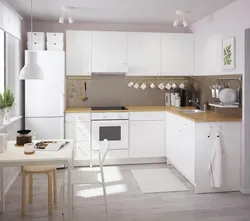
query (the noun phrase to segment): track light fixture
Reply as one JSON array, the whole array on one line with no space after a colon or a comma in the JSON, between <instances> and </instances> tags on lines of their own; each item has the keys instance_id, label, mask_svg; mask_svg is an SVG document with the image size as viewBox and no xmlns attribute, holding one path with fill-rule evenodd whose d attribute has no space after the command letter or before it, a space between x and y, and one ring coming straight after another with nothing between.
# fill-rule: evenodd
<instances>
[{"instance_id":1,"label":"track light fixture","mask_svg":"<svg viewBox=\"0 0 250 221\"><path fill-rule=\"evenodd\" d=\"M70 24L74 23L74 21L71 15L73 10L77 9L76 8L72 6L64 6L61 8L61 12L62 12L60 19L59 17L59 23L63 24L65 20L65 14L68 14L68 20Z\"/></svg>"},{"instance_id":2,"label":"track light fixture","mask_svg":"<svg viewBox=\"0 0 250 221\"><path fill-rule=\"evenodd\" d=\"M186 21L184 16L186 13L186 12L178 10L176 12L176 19L173 24L174 28L175 27L179 26L180 17L182 17L182 24L185 28L186 27L189 25L187 21Z\"/></svg>"}]
</instances>

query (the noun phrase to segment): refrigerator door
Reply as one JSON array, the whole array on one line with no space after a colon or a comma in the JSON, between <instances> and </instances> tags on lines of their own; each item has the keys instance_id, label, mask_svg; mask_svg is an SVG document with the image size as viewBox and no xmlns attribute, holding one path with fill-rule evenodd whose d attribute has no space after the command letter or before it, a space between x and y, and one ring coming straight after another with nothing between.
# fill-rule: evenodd
<instances>
[{"instance_id":1,"label":"refrigerator door","mask_svg":"<svg viewBox=\"0 0 250 221\"><path fill-rule=\"evenodd\" d=\"M42 139L64 139L64 117L60 117L56 118L25 118L25 128L28 129L29 129L36 133L36 135L35 139L39 140Z\"/></svg>"},{"instance_id":2,"label":"refrigerator door","mask_svg":"<svg viewBox=\"0 0 250 221\"><path fill-rule=\"evenodd\" d=\"M62 51L38 51L38 63L44 73L44 80L29 80L25 81L25 117L56 117L64 115L64 91L65 83L64 85L65 73L65 53Z\"/></svg>"}]
</instances>

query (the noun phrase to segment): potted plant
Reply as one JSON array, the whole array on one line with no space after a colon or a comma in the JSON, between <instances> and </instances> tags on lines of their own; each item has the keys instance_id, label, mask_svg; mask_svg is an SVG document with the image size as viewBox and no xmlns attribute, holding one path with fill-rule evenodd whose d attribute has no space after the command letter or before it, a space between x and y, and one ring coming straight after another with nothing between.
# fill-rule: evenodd
<instances>
[{"instance_id":1,"label":"potted plant","mask_svg":"<svg viewBox=\"0 0 250 221\"><path fill-rule=\"evenodd\" d=\"M6 107L3 97L3 96L0 92L0 126L4 125L3 124L4 117L5 113L5 109Z\"/></svg>"},{"instance_id":2,"label":"potted plant","mask_svg":"<svg viewBox=\"0 0 250 221\"><path fill-rule=\"evenodd\" d=\"M12 93L11 93L9 89L5 89L3 95L3 100L5 104L5 118L8 122L9 118L9 116L8 115L14 105L14 102L15 98Z\"/></svg>"}]
</instances>

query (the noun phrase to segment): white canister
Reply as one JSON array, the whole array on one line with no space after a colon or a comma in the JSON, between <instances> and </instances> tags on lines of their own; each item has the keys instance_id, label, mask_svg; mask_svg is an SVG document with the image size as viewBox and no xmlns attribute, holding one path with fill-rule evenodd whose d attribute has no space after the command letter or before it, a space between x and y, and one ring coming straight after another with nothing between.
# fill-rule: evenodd
<instances>
[{"instance_id":1,"label":"white canister","mask_svg":"<svg viewBox=\"0 0 250 221\"><path fill-rule=\"evenodd\" d=\"M176 97L176 93L171 93L171 106L175 106Z\"/></svg>"},{"instance_id":2,"label":"white canister","mask_svg":"<svg viewBox=\"0 0 250 221\"><path fill-rule=\"evenodd\" d=\"M181 99L178 95L175 100L175 107L178 108L181 106Z\"/></svg>"},{"instance_id":3,"label":"white canister","mask_svg":"<svg viewBox=\"0 0 250 221\"><path fill-rule=\"evenodd\" d=\"M7 148L7 140L8 134L6 133L0 133L0 153L6 152L5 151Z\"/></svg>"}]
</instances>

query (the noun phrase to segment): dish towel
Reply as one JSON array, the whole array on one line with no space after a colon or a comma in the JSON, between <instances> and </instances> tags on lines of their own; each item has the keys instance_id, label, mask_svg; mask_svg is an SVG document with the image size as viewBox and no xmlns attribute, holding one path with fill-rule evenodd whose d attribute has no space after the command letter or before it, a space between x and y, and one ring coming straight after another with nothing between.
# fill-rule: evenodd
<instances>
[{"instance_id":1,"label":"dish towel","mask_svg":"<svg viewBox=\"0 0 250 221\"><path fill-rule=\"evenodd\" d=\"M220 135L218 134L215 140L214 145L214 146L210 160L208 170L210 179L210 183L211 187L213 187L218 188L222 186L223 178L223 168L222 170L224 152L222 148L221 143Z\"/></svg>"}]
</instances>

